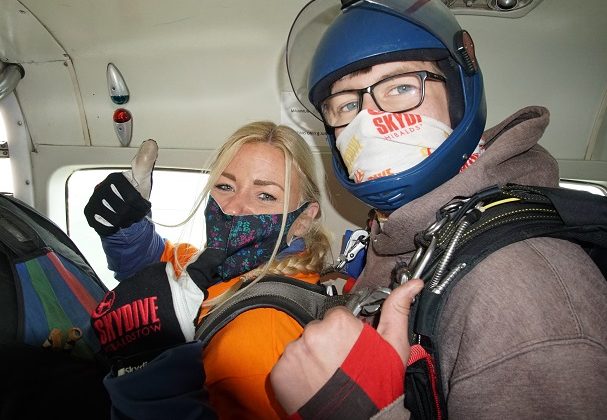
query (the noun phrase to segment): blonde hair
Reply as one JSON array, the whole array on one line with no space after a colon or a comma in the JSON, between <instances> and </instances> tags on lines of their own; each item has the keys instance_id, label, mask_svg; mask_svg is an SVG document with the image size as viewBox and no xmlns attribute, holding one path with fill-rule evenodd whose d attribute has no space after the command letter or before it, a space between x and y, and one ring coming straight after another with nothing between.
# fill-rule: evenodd
<instances>
[{"instance_id":1,"label":"blonde hair","mask_svg":"<svg viewBox=\"0 0 607 420\"><path fill-rule=\"evenodd\" d=\"M329 237L320 220L320 210L302 238L306 244L303 252L292 254L280 259L275 258L282 238L286 233L284 231L291 187L291 166L295 169L295 173L299 181L300 191L299 204L316 202L320 204L320 190L316 175L316 168L310 147L300 135L290 127L267 121L258 121L244 125L231 135L217 152L211 163L208 181L198 201L197 208L202 203L223 172L243 145L253 143L262 143L269 144L281 150L285 157L285 192L282 223L280 234L269 261L263 266L250 272L255 278L250 285L260 280L268 273L283 275L290 275L298 273L308 273L321 272L325 264L325 259L329 253L331 246ZM235 296L245 278L241 276L241 280L221 295L204 302L202 306L217 306ZM197 253L187 263L194 262L201 253Z\"/></svg>"}]
</instances>

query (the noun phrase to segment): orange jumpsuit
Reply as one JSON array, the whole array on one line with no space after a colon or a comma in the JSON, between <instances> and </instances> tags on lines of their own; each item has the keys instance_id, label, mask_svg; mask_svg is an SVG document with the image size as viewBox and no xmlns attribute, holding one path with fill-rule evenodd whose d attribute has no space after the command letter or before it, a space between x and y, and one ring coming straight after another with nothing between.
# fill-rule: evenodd
<instances>
[{"instance_id":1,"label":"orange jumpsuit","mask_svg":"<svg viewBox=\"0 0 607 420\"><path fill-rule=\"evenodd\" d=\"M208 390L211 404L220 419L271 419L286 418L287 416L275 399L269 383L269 373L289 342L299 337L303 330L299 323L283 312L269 308L249 310L238 316L215 335L203 352L203 360L206 376L205 385ZM239 279L235 278L215 285L209 288L209 297L216 297ZM161 260L174 263L174 246L167 241L166 247ZM291 276L308 283L318 283L319 275L314 273ZM192 254L192 248L179 248L178 257L182 265Z\"/></svg>"}]
</instances>

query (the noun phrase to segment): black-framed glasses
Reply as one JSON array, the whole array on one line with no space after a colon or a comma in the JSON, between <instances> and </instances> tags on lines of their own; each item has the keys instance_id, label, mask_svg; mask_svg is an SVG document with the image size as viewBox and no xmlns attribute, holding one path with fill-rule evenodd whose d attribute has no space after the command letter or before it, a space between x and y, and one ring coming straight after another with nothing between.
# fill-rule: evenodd
<instances>
[{"instance_id":1,"label":"black-framed glasses","mask_svg":"<svg viewBox=\"0 0 607 420\"><path fill-rule=\"evenodd\" d=\"M361 110L364 94L369 93L379 109L385 112L405 112L417 108L423 103L425 96L425 84L426 80L445 82L447 78L429 71L424 70L394 75L379 81L365 88L342 91L329 96L321 102L321 111L323 119L328 126L335 128L343 127L350 123Z\"/></svg>"}]
</instances>

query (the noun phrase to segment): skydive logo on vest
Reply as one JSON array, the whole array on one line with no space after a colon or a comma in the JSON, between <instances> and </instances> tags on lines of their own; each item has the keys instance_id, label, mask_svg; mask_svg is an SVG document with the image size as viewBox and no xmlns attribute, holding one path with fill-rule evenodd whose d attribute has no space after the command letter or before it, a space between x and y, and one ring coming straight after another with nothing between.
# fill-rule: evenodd
<instances>
[{"instance_id":1,"label":"skydive logo on vest","mask_svg":"<svg viewBox=\"0 0 607 420\"><path fill-rule=\"evenodd\" d=\"M144 337L161 332L161 321L158 315L158 296L152 296L140 298L114 309L115 297L115 291L109 291L92 315L93 321L93 327L105 352L114 352Z\"/></svg>"},{"instance_id":2,"label":"skydive logo on vest","mask_svg":"<svg viewBox=\"0 0 607 420\"><path fill-rule=\"evenodd\" d=\"M372 121L377 130L378 134L382 135L385 140L398 142L398 139L421 129L422 118L419 114L401 113L386 113L382 111L378 111L369 109L368 112L372 115L380 115L372 120Z\"/></svg>"}]
</instances>

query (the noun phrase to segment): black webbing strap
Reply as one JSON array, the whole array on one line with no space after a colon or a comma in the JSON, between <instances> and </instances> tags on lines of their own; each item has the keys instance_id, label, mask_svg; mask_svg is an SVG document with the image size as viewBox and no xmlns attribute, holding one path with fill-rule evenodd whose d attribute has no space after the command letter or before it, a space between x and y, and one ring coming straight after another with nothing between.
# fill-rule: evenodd
<instances>
[{"instance_id":1,"label":"black webbing strap","mask_svg":"<svg viewBox=\"0 0 607 420\"><path fill-rule=\"evenodd\" d=\"M321 319L329 308L347 303L345 296L328 296L326 286L306 283L300 280L279 276L268 276L247 288L239 295L232 299L204 318L200 326L196 329L195 338L201 340L204 347L209 343L213 336L227 324L239 315L251 309L264 308L273 308L285 312L297 321L300 325L304 326L309 322L316 319ZM241 288L247 286L245 282Z\"/></svg>"},{"instance_id":2,"label":"black webbing strap","mask_svg":"<svg viewBox=\"0 0 607 420\"><path fill-rule=\"evenodd\" d=\"M495 202L505 202L476 215L457 246L446 271L465 264L446 284L439 295L425 287L412 309L410 330L434 359L443 419L447 418L446 407L440 383L439 349L440 343L436 328L449 293L464 276L480 262L495 251L513 243L535 237L550 237L568 240L580 245L595 262L605 277L607 272L605 268L607 257L607 198L585 192L560 188L530 187L510 184L501 188L495 187L485 190L466 200L466 205L453 215L454 220L447 223L436 234L440 243L422 278L428 283L453 234L457 220L477 210L473 210L480 201L485 205ZM424 397L410 395L406 398L409 405ZM416 240L420 242L429 242L421 233ZM507 199L518 199L511 202Z\"/></svg>"},{"instance_id":3,"label":"black webbing strap","mask_svg":"<svg viewBox=\"0 0 607 420\"><path fill-rule=\"evenodd\" d=\"M483 200L487 203L516 196L522 200L498 206L487 211L467 230L449 265L449 269L465 262L466 266L449 283L441 294L436 295L425 288L415 308L415 329L417 333L427 337L434 337L436 325L445 297L461 278L485 258L499 249L516 242L535 237L550 237L568 240L578 244L584 248L599 267L605 264L603 257L607 251L607 198L589 193L560 188L530 187L508 185ZM422 276L426 280L430 278L444 249L444 245L436 254L428 269Z\"/></svg>"}]
</instances>

